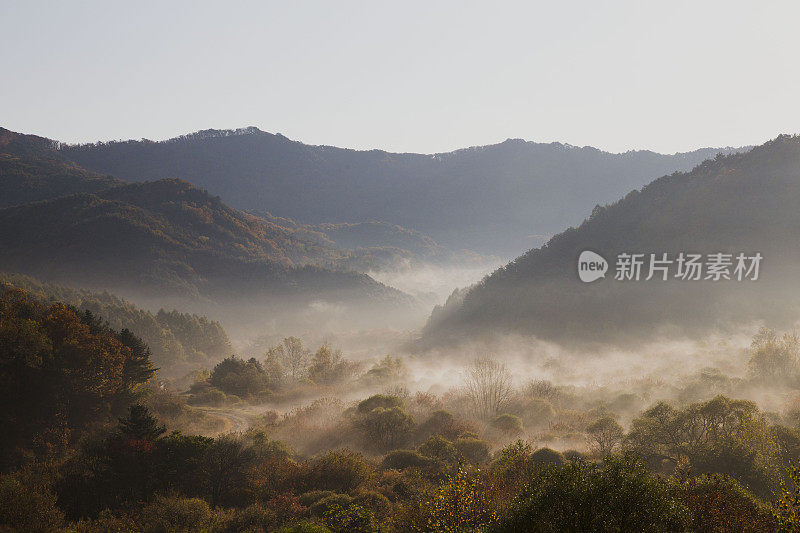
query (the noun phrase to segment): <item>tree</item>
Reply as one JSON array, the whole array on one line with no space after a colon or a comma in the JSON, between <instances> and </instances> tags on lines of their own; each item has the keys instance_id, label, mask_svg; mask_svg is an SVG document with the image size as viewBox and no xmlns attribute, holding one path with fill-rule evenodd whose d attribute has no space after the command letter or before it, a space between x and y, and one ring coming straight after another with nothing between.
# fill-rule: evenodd
<instances>
[{"instance_id":1,"label":"tree","mask_svg":"<svg viewBox=\"0 0 800 533\"><path fill-rule=\"evenodd\" d=\"M672 495L666 482L650 473L634 456L608 457L598 464L572 461L543 470L514 502L497 531L504 533L579 531L588 533L609 531L630 532L639 531L662 532L687 530L691 515L676 497Z\"/></svg>"},{"instance_id":2,"label":"tree","mask_svg":"<svg viewBox=\"0 0 800 533\"><path fill-rule=\"evenodd\" d=\"M616 421L613 417L603 417L588 426L586 431L591 442L602 457L608 456L622 441L624 437L624 433L623 429Z\"/></svg>"},{"instance_id":3,"label":"tree","mask_svg":"<svg viewBox=\"0 0 800 533\"><path fill-rule=\"evenodd\" d=\"M507 435L515 436L523 432L523 425L521 419L513 414L503 413L492 418L490 423L491 427Z\"/></svg>"},{"instance_id":4,"label":"tree","mask_svg":"<svg viewBox=\"0 0 800 533\"><path fill-rule=\"evenodd\" d=\"M511 376L505 365L491 358L481 358L474 360L467 370L466 381L466 392L476 416L482 420L487 420L499 413L511 397L513 392Z\"/></svg>"},{"instance_id":5,"label":"tree","mask_svg":"<svg viewBox=\"0 0 800 533\"><path fill-rule=\"evenodd\" d=\"M414 427L414 418L401 407L395 406L390 408L378 407L357 418L357 425L364 433L370 445L379 449L392 449L405 443Z\"/></svg>"},{"instance_id":6,"label":"tree","mask_svg":"<svg viewBox=\"0 0 800 533\"><path fill-rule=\"evenodd\" d=\"M165 426L159 425L158 421L150 412L146 406L139 404L134 404L129 407L129 413L127 417L119 419L119 431L122 436L133 439L154 441L164 434L166 430Z\"/></svg>"},{"instance_id":7,"label":"tree","mask_svg":"<svg viewBox=\"0 0 800 533\"><path fill-rule=\"evenodd\" d=\"M750 348L751 356L748 362L748 372L754 377L771 381L783 382L796 378L800 361L800 340L797 335L786 333L780 338L773 329L762 327L754 337Z\"/></svg>"},{"instance_id":8,"label":"tree","mask_svg":"<svg viewBox=\"0 0 800 533\"><path fill-rule=\"evenodd\" d=\"M303 377L308 368L309 356L309 352L304 348L300 339L295 337L289 337L283 339L282 343L276 348L283 357L283 366L287 368L292 381L297 381Z\"/></svg>"}]
</instances>

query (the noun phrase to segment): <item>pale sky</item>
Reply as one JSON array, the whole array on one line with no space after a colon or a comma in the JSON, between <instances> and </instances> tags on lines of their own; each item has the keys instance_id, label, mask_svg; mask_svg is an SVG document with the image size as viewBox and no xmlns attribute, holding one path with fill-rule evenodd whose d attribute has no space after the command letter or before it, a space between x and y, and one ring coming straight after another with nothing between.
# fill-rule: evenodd
<instances>
[{"instance_id":1,"label":"pale sky","mask_svg":"<svg viewBox=\"0 0 800 533\"><path fill-rule=\"evenodd\" d=\"M253 126L312 144L430 153L518 138L541 142L558 141L616 151L645 148L668 153L701 147L758 144L781 133L800 133L800 1L707 1L463 2L414 1L154 2L89 2L0 0L0 126L70 142L135 138L162 139L202 129Z\"/></svg>"}]
</instances>

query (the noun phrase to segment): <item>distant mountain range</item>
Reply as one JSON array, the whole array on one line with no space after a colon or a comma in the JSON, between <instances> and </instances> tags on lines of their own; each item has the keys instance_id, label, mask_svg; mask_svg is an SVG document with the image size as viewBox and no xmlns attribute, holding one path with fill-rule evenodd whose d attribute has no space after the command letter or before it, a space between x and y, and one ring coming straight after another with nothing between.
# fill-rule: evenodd
<instances>
[{"instance_id":1,"label":"distant mountain range","mask_svg":"<svg viewBox=\"0 0 800 533\"><path fill-rule=\"evenodd\" d=\"M509 333L532 335L551 340L610 341L622 342L629 337L654 339L661 330L688 335L715 327L738 326L761 320L778 327L791 327L800 315L800 136L782 136L748 152L717 157L688 172L662 177L611 205L596 208L581 225L558 234L541 247L529 251L468 290L453 295L445 306L434 311L418 345L429 346ZM709 263L708 253L763 255L758 281L710 280L689 281L675 278L677 266L673 265L668 281L661 281L659 272L653 280L645 281L650 253L665 254L674 261L680 252L703 254L703 264ZM607 278L584 284L577 277L577 259L583 250L597 251L610 262ZM646 253L646 258L641 281L615 281L615 258L622 253Z\"/></svg>"},{"instance_id":2,"label":"distant mountain range","mask_svg":"<svg viewBox=\"0 0 800 533\"><path fill-rule=\"evenodd\" d=\"M677 171L687 171L709 157L738 150L729 148L709 148L666 156L645 150L614 154L587 147L508 140L500 144L431 155L390 153L378 150L360 151L324 146L312 146L252 128L237 130L207 130L161 142L142 140L73 146L58 145L60 156L90 170L132 181L178 177L210 191L235 208L270 213L306 224L357 223L374 220L404 227L429 236L441 246L509 257L546 240L547 236L579 221L594 205L610 202L657 177Z\"/></svg>"},{"instance_id":3,"label":"distant mountain range","mask_svg":"<svg viewBox=\"0 0 800 533\"><path fill-rule=\"evenodd\" d=\"M0 178L4 197L0 208L0 270L23 273L50 282L76 287L110 290L138 301L148 301L160 306L193 303L233 304L244 310L252 305L266 309L292 305L300 309L316 300L379 307L385 311L409 308L414 303L409 296L379 283L368 276L349 269L349 265L364 259L334 246L323 234L288 222L285 227L271 220L229 208L219 199L183 180L171 179L128 184L114 178L93 174L62 158L51 142L3 131L0 135Z\"/></svg>"}]
</instances>

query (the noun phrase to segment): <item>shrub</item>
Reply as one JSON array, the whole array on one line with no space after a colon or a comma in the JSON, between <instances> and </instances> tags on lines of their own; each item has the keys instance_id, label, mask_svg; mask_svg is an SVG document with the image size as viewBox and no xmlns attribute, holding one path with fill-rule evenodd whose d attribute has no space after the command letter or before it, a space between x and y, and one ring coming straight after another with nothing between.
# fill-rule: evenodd
<instances>
[{"instance_id":1,"label":"shrub","mask_svg":"<svg viewBox=\"0 0 800 533\"><path fill-rule=\"evenodd\" d=\"M565 464L566 460L564 455L557 451L546 447L545 448L541 448L532 453L530 460L536 465L542 467Z\"/></svg>"},{"instance_id":2,"label":"shrub","mask_svg":"<svg viewBox=\"0 0 800 533\"><path fill-rule=\"evenodd\" d=\"M689 524L691 515L683 504L671 494L666 483L649 472L636 458L606 458L601 464L592 464L579 461L566 463L543 471L514 503L498 528L497 532L560 531L604 532L609 531L684 531Z\"/></svg>"},{"instance_id":3,"label":"shrub","mask_svg":"<svg viewBox=\"0 0 800 533\"><path fill-rule=\"evenodd\" d=\"M360 506L351 504L345 507L340 507L336 505L331 506L323 515L323 519L326 525L335 533L373 533L377 531L374 514L370 510Z\"/></svg>"},{"instance_id":4,"label":"shrub","mask_svg":"<svg viewBox=\"0 0 800 533\"><path fill-rule=\"evenodd\" d=\"M227 525L227 530L231 532L236 532L251 531L255 532L260 531L271 531L279 524L276 512L272 509L257 503L249 506L234 513Z\"/></svg>"},{"instance_id":5,"label":"shrub","mask_svg":"<svg viewBox=\"0 0 800 533\"><path fill-rule=\"evenodd\" d=\"M377 408L390 409L394 407L403 407L403 400L396 396L377 394L365 399L358 403L357 408L357 412L360 414L366 414Z\"/></svg>"},{"instance_id":6,"label":"shrub","mask_svg":"<svg viewBox=\"0 0 800 533\"><path fill-rule=\"evenodd\" d=\"M164 497L160 495L151 503L141 509L141 523L147 531L157 532L166 531L187 532L208 529L212 522L212 513L208 505L204 500L196 498Z\"/></svg>"},{"instance_id":7,"label":"shrub","mask_svg":"<svg viewBox=\"0 0 800 533\"><path fill-rule=\"evenodd\" d=\"M409 438L414 425L413 417L400 407L396 406L390 408L378 407L361 416L357 421L356 425L364 434L369 444L375 449L386 450L402 446Z\"/></svg>"},{"instance_id":8,"label":"shrub","mask_svg":"<svg viewBox=\"0 0 800 533\"><path fill-rule=\"evenodd\" d=\"M438 435L430 437L428 440L418 447L418 451L424 456L440 460L446 464L454 465L461 459L461 455L452 442Z\"/></svg>"},{"instance_id":9,"label":"shrub","mask_svg":"<svg viewBox=\"0 0 800 533\"><path fill-rule=\"evenodd\" d=\"M724 531L729 532L774 531L778 530L778 524L769 507L761 503L735 480L727 476L715 474L696 477L681 481L674 481L672 491L692 512L692 531Z\"/></svg>"},{"instance_id":10,"label":"shrub","mask_svg":"<svg viewBox=\"0 0 800 533\"><path fill-rule=\"evenodd\" d=\"M301 505L305 507L309 507L318 501L332 495L336 494L336 492L328 490L313 490L302 494L299 496L298 500Z\"/></svg>"},{"instance_id":11,"label":"shrub","mask_svg":"<svg viewBox=\"0 0 800 533\"><path fill-rule=\"evenodd\" d=\"M367 481L374 471L371 464L365 460L361 454L347 450L339 450L337 451L329 451L311 463L310 478L311 486L324 490L331 490L339 492L350 492Z\"/></svg>"},{"instance_id":12,"label":"shrub","mask_svg":"<svg viewBox=\"0 0 800 533\"><path fill-rule=\"evenodd\" d=\"M455 441L454 445L459 452L469 463L476 464L481 464L487 462L490 457L490 443L471 436L462 436Z\"/></svg>"},{"instance_id":13,"label":"shrub","mask_svg":"<svg viewBox=\"0 0 800 533\"><path fill-rule=\"evenodd\" d=\"M421 468L427 467L435 464L435 461L429 457L427 457L416 451L410 450L395 450L387 454L384 458L381 464L381 468L386 469L390 469L401 470L412 467Z\"/></svg>"},{"instance_id":14,"label":"shrub","mask_svg":"<svg viewBox=\"0 0 800 533\"><path fill-rule=\"evenodd\" d=\"M345 508L351 505L353 501L352 497L346 494L335 493L320 499L309 507L309 511L312 516L321 517L335 507L340 508Z\"/></svg>"},{"instance_id":15,"label":"shrub","mask_svg":"<svg viewBox=\"0 0 800 533\"><path fill-rule=\"evenodd\" d=\"M545 427L549 421L555 417L555 410L550 402L541 398L531 398L524 404L521 416L524 425L531 428L538 428Z\"/></svg>"},{"instance_id":16,"label":"shrub","mask_svg":"<svg viewBox=\"0 0 800 533\"><path fill-rule=\"evenodd\" d=\"M31 475L17 474L0 477L0 524L9 527L11 531L52 531L61 527L64 520L63 514L56 505L56 498L47 485L37 482Z\"/></svg>"},{"instance_id":17,"label":"shrub","mask_svg":"<svg viewBox=\"0 0 800 533\"><path fill-rule=\"evenodd\" d=\"M510 435L516 435L522 433L523 429L523 425L521 419L513 414L503 413L492 418L490 423L491 427L503 433Z\"/></svg>"}]
</instances>

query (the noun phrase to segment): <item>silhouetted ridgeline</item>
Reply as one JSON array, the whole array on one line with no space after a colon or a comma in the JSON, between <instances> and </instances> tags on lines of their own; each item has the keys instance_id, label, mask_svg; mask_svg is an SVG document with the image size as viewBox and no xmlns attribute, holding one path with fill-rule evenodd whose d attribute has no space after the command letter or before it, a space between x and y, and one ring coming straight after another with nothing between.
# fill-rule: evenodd
<instances>
[{"instance_id":1,"label":"silhouetted ridgeline","mask_svg":"<svg viewBox=\"0 0 800 533\"><path fill-rule=\"evenodd\" d=\"M642 151L613 154L587 147L508 140L499 144L434 155L388 153L380 150L360 151L323 146L311 146L253 128L231 131L209 130L161 142L143 140L60 147L60 154L94 171L109 173L127 180L153 180L168 177L180 177L221 196L227 203L238 208L271 213L310 224L383 220L427 234L439 243L453 249L469 249L482 253L513 255L578 220L597 203L609 202L659 176L678 170L688 170L709 157L732 149L705 149L671 155Z\"/></svg>"},{"instance_id":2,"label":"silhouetted ridgeline","mask_svg":"<svg viewBox=\"0 0 800 533\"><path fill-rule=\"evenodd\" d=\"M426 345L507 332L530 334L553 339L624 340L625 335L638 334L652 335L659 330L672 327L686 333L710 327L761 319L778 324L792 323L798 315L800 244L797 239L800 227L800 137L781 136L747 153L724 156L705 162L689 173L677 173L659 179L612 205L597 208L581 225L554 236L544 247L529 251L432 315L421 342ZM673 257L681 251L689 253L761 253L763 257L758 281L613 281L615 256L621 252L668 253ZM611 264L607 279L588 284L581 283L576 276L577 256L584 248L599 251Z\"/></svg>"}]
</instances>

